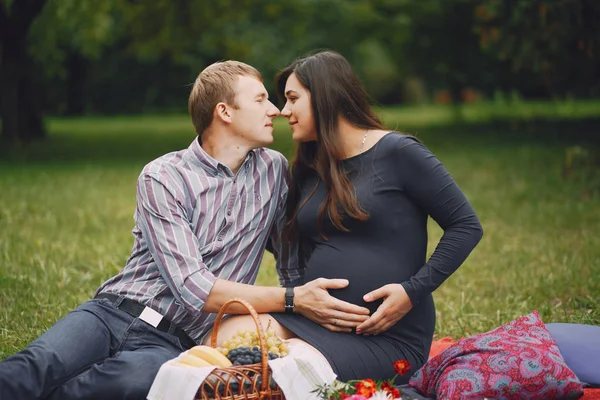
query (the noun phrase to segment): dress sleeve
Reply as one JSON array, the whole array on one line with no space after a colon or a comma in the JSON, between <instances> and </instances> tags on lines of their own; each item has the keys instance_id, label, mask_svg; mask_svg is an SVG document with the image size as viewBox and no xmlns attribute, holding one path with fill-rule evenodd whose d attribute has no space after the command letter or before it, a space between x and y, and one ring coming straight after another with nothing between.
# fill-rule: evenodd
<instances>
[{"instance_id":1,"label":"dress sleeve","mask_svg":"<svg viewBox=\"0 0 600 400\"><path fill-rule=\"evenodd\" d=\"M442 237L428 261L408 280L401 283L415 306L421 299L435 290L453 273L457 270L480 240L483 234L483 229L472 207L463 193L440 161L424 146L414 138L405 137L403 141L404 145L399 149L395 158L403 190L423 211L434 219L444 232Z\"/></svg>"},{"instance_id":2,"label":"dress sleeve","mask_svg":"<svg viewBox=\"0 0 600 400\"><path fill-rule=\"evenodd\" d=\"M217 278L207 268L199 251L198 241L191 228L185 211L172 191L161 181L160 176L152 174L142 174L138 180L137 189L137 212L136 218L141 231L147 243L149 250L161 273L175 297L191 315L195 315L201 311Z\"/></svg>"}]
</instances>

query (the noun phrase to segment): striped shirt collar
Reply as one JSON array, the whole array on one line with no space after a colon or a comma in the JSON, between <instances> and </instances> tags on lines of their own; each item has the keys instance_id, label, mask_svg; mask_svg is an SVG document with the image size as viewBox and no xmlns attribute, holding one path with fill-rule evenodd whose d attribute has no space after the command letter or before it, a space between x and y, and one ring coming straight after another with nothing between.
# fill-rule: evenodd
<instances>
[{"instance_id":1,"label":"striped shirt collar","mask_svg":"<svg viewBox=\"0 0 600 400\"><path fill-rule=\"evenodd\" d=\"M230 171L229 167L221 163L208 154L202 147L200 143L200 137L198 136L190 145L188 148L189 152L188 152L190 161L199 166L208 172L218 176L219 170ZM257 149L254 149L249 152L244 161L245 164L256 155Z\"/></svg>"}]
</instances>

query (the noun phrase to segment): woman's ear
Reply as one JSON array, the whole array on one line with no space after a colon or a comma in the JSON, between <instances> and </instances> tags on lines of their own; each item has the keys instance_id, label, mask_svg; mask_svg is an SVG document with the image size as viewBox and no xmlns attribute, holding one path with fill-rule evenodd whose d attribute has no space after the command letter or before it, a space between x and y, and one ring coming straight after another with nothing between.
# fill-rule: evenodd
<instances>
[{"instance_id":1,"label":"woman's ear","mask_svg":"<svg viewBox=\"0 0 600 400\"><path fill-rule=\"evenodd\" d=\"M215 110L215 117L219 118L221 120L225 123L228 124L232 122L232 118L231 111L228 106L223 102L221 102L216 105Z\"/></svg>"}]
</instances>

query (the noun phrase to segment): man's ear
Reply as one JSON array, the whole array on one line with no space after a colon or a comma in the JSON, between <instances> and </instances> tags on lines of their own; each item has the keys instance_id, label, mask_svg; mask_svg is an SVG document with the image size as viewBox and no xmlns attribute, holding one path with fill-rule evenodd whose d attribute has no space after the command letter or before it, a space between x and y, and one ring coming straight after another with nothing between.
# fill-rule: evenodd
<instances>
[{"instance_id":1,"label":"man's ear","mask_svg":"<svg viewBox=\"0 0 600 400\"><path fill-rule=\"evenodd\" d=\"M224 102L220 102L216 105L215 110L215 115L214 116L218 118L223 121L223 122L228 124L232 122L232 113L230 108Z\"/></svg>"}]
</instances>

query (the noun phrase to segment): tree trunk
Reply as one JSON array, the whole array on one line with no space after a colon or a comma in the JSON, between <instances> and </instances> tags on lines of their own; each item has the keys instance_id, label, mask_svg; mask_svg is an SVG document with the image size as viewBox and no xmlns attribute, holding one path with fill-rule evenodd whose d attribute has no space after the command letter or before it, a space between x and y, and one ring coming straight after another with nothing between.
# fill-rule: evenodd
<instances>
[{"instance_id":1,"label":"tree trunk","mask_svg":"<svg viewBox=\"0 0 600 400\"><path fill-rule=\"evenodd\" d=\"M2 120L2 131L0 137L3 141L13 142L17 140L19 128L18 123L18 91L19 86L18 81L18 63L15 58L11 53L11 46L6 42L2 49L2 63L0 66L0 77L1 81L0 88L0 106L1 104L0 117Z\"/></svg>"},{"instance_id":2,"label":"tree trunk","mask_svg":"<svg viewBox=\"0 0 600 400\"><path fill-rule=\"evenodd\" d=\"M2 130L1 140L12 142L19 141L24 142L45 137L45 132L41 107L40 91L36 84L36 78L33 73L33 63L24 46L5 43L2 50L2 66L0 70L2 74L2 85L0 85Z\"/></svg>"},{"instance_id":3,"label":"tree trunk","mask_svg":"<svg viewBox=\"0 0 600 400\"><path fill-rule=\"evenodd\" d=\"M45 132L41 104L41 90L40 85L36 84L38 80L34 72L33 62L28 52L28 40L29 30L32 22L42 9L46 0L20 0L12 3L11 14L7 13L4 4L0 4L0 44L2 51L0 61L0 117L2 121L2 131L0 135L0 140L11 142L19 141L24 142L45 137Z\"/></svg>"}]
</instances>

